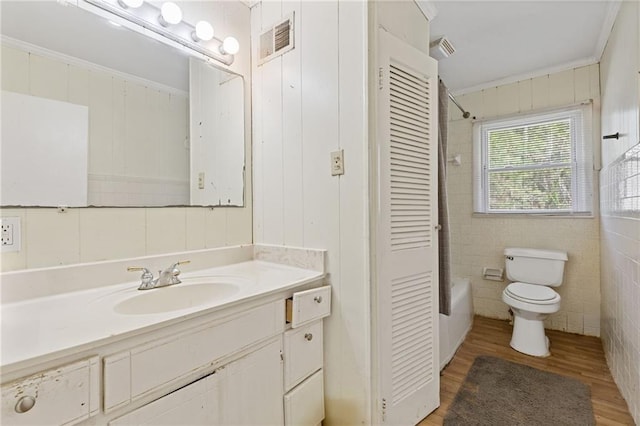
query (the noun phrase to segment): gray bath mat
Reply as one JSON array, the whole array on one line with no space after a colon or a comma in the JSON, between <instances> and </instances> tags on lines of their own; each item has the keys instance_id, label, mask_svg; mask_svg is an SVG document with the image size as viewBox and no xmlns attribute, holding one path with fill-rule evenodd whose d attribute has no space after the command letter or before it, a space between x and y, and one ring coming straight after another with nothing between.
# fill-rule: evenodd
<instances>
[{"instance_id":1,"label":"gray bath mat","mask_svg":"<svg viewBox=\"0 0 640 426\"><path fill-rule=\"evenodd\" d=\"M551 425L582 426L596 425L590 398L590 388L580 381L490 356L480 356L475 359L473 364L444 419L444 426L465 425L491 426L512 425L532 426L536 425L545 426Z\"/></svg>"}]
</instances>

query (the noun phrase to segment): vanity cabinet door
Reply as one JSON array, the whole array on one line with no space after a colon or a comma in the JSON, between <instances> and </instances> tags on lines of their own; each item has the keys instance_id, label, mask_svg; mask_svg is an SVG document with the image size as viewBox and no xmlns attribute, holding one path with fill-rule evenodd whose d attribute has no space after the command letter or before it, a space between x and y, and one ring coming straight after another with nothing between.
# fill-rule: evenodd
<instances>
[{"instance_id":1,"label":"vanity cabinet door","mask_svg":"<svg viewBox=\"0 0 640 426\"><path fill-rule=\"evenodd\" d=\"M283 425L282 388L281 336L259 349L216 370L211 374L163 397L110 422L109 426L137 425L141 426L170 425L180 426L187 425Z\"/></svg>"},{"instance_id":2,"label":"vanity cabinet door","mask_svg":"<svg viewBox=\"0 0 640 426\"><path fill-rule=\"evenodd\" d=\"M222 425L220 405L221 401L221 383L222 375L217 371L177 391L171 393L132 412L110 422L109 426L137 425L141 426L172 425L178 426L185 425Z\"/></svg>"},{"instance_id":3,"label":"vanity cabinet door","mask_svg":"<svg viewBox=\"0 0 640 426\"><path fill-rule=\"evenodd\" d=\"M284 424L284 413L282 401L283 385L282 336L262 348L244 357L225 366L223 405L222 412L223 425L247 425L256 426L260 425L271 426Z\"/></svg>"}]
</instances>

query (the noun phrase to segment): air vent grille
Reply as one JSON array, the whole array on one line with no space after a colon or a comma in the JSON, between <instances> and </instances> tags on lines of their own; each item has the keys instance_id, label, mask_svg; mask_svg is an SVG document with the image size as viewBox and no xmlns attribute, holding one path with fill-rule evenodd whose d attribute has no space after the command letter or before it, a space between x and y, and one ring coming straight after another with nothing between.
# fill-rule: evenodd
<instances>
[{"instance_id":1,"label":"air vent grille","mask_svg":"<svg viewBox=\"0 0 640 426\"><path fill-rule=\"evenodd\" d=\"M275 39L274 43L275 47L275 51L277 52L289 46L290 42L290 33L291 23L288 18L286 21L280 24L275 27Z\"/></svg>"},{"instance_id":2,"label":"air vent grille","mask_svg":"<svg viewBox=\"0 0 640 426\"><path fill-rule=\"evenodd\" d=\"M451 54L455 53L455 49L448 39L444 38L442 38L440 44L441 48L445 51L447 52L448 56L453 55Z\"/></svg>"},{"instance_id":3,"label":"air vent grille","mask_svg":"<svg viewBox=\"0 0 640 426\"><path fill-rule=\"evenodd\" d=\"M450 41L445 37L441 37L430 44L430 56L438 60L444 59L454 54L456 50Z\"/></svg>"},{"instance_id":4,"label":"air vent grille","mask_svg":"<svg viewBox=\"0 0 640 426\"><path fill-rule=\"evenodd\" d=\"M268 61L289 51L294 48L294 16L293 12L290 16L281 21L264 31L260 36L260 44L258 65L261 65Z\"/></svg>"}]
</instances>

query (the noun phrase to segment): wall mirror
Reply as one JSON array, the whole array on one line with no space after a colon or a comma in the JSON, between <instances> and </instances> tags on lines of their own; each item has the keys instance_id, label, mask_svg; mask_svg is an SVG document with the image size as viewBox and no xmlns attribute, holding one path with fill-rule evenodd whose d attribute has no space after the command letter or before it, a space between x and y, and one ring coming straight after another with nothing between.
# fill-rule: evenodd
<instances>
[{"instance_id":1,"label":"wall mirror","mask_svg":"<svg viewBox=\"0 0 640 426\"><path fill-rule=\"evenodd\" d=\"M2 184L0 202L1 206L133 206L142 207L184 205L207 206L243 206L244 201L245 127L244 78L193 56L184 50L166 44L76 6L53 1L1 1L2 60L2 145L0 149Z\"/></svg>"}]
</instances>

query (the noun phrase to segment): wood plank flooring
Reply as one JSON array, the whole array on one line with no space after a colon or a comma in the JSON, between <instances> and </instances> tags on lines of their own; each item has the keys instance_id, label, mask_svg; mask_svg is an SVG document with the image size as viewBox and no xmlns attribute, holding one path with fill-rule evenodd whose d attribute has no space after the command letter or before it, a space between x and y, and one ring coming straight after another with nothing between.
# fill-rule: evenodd
<instances>
[{"instance_id":1,"label":"wood plank flooring","mask_svg":"<svg viewBox=\"0 0 640 426\"><path fill-rule=\"evenodd\" d=\"M418 426L442 425L443 419L459 388L477 355L490 355L580 380L591 387L593 409L597 424L610 426L623 425L635 425L626 404L612 378L606 362L600 338L547 330L547 335L551 342L551 356L544 358L531 357L520 353L510 348L509 344L512 328L507 321L496 320L475 316L472 329L451 362L441 373L441 406L420 422Z\"/></svg>"}]
</instances>

